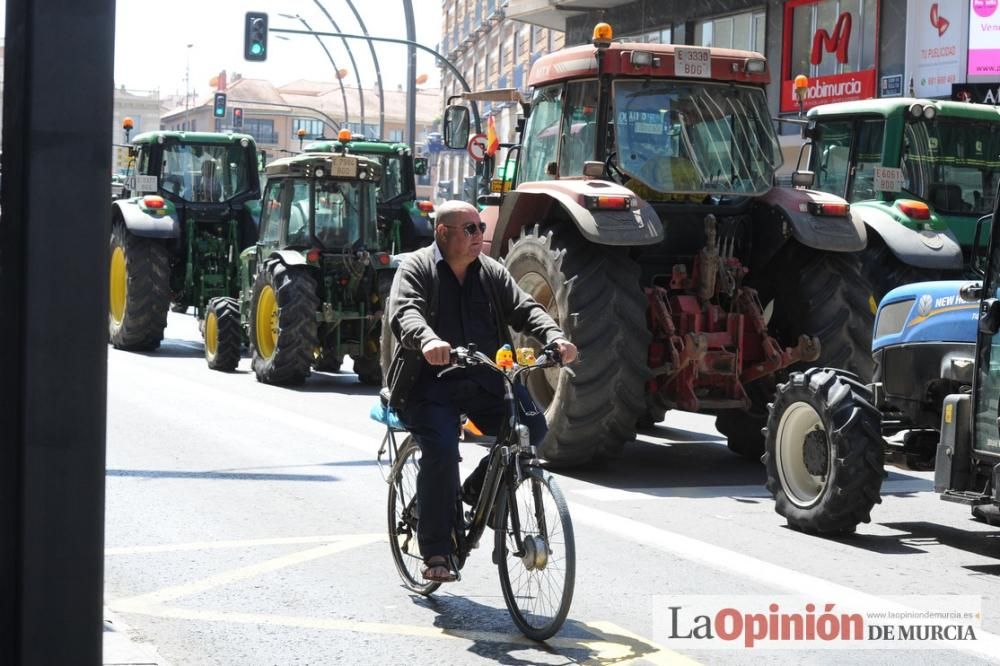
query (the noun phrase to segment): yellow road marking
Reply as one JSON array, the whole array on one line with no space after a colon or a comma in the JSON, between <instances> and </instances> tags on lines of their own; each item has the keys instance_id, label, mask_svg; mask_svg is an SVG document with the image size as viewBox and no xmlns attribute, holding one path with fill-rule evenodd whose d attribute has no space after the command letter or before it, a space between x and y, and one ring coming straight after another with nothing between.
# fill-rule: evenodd
<instances>
[{"instance_id":1,"label":"yellow road marking","mask_svg":"<svg viewBox=\"0 0 1000 666\"><path fill-rule=\"evenodd\" d=\"M630 647L631 651L636 652L638 647L651 648L649 652L624 656L625 661L618 661L619 664L629 663L637 659L641 659L646 663L674 666L693 666L701 663L686 656L656 644L619 626L608 622L598 621L598 622L583 623L588 629L613 645ZM622 638L630 639L629 643L621 642Z\"/></svg>"},{"instance_id":2,"label":"yellow road marking","mask_svg":"<svg viewBox=\"0 0 1000 666\"><path fill-rule=\"evenodd\" d=\"M193 582L161 589L150 593L116 600L111 604L114 609L128 612L131 607L153 605L204 592L213 588L250 578L368 544L385 539L385 535L353 535L337 538L336 542L264 561L259 563L216 574Z\"/></svg>"},{"instance_id":3,"label":"yellow road marking","mask_svg":"<svg viewBox=\"0 0 1000 666\"><path fill-rule=\"evenodd\" d=\"M107 604L115 612L185 620L283 626L374 634L497 643L538 647L538 643L515 631L511 634L430 626L372 622L347 619L206 610L167 606L168 602L292 566L385 540L385 534L359 534L338 536L293 537L176 544L106 549L109 555L200 550L273 545L322 543L322 545L220 573L187 583L139 595L112 600ZM570 620L567 627L577 626L591 635L583 638L555 637L545 642L549 647L565 651L585 651L587 663L608 665L626 663L641 659L653 664L688 665L697 663L613 624L606 622L578 622Z\"/></svg>"}]
</instances>

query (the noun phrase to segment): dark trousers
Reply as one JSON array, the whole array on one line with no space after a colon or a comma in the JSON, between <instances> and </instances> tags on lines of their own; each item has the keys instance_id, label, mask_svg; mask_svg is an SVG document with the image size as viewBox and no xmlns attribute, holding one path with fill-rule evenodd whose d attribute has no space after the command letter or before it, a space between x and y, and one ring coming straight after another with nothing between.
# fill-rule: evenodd
<instances>
[{"instance_id":1,"label":"dark trousers","mask_svg":"<svg viewBox=\"0 0 1000 666\"><path fill-rule=\"evenodd\" d=\"M495 435L505 416L504 399L491 394L472 381L454 380L446 382L451 400L447 403L418 400L415 395L399 415L409 432L416 440L422 452L417 482L417 496L419 516L418 541L421 553L425 559L433 555L449 555L452 551L452 531L457 514L457 502L460 485L458 446L461 414L467 415L483 433ZM544 414L535 408L528 392L523 386L517 386L514 394L519 404L520 421L529 428L531 444L538 445L548 431ZM469 480L469 484L477 488L482 484L489 456L485 456ZM525 414L525 408L540 412L530 417Z\"/></svg>"}]
</instances>

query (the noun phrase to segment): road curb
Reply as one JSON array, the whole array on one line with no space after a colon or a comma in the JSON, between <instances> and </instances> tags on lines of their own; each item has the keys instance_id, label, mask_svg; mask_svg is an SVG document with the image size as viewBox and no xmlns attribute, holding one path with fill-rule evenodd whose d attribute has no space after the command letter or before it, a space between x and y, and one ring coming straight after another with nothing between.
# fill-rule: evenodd
<instances>
[{"instance_id":1,"label":"road curb","mask_svg":"<svg viewBox=\"0 0 1000 666\"><path fill-rule=\"evenodd\" d=\"M103 612L104 623L103 636L103 666L172 666L159 653L154 645L133 640L130 636L130 628L106 606Z\"/></svg>"}]
</instances>

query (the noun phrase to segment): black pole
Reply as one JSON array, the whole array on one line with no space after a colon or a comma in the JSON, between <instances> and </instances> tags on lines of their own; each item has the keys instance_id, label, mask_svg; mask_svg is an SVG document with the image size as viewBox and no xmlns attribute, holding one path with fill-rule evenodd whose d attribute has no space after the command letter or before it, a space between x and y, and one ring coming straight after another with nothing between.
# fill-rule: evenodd
<instances>
[{"instance_id":1,"label":"black pole","mask_svg":"<svg viewBox=\"0 0 1000 666\"><path fill-rule=\"evenodd\" d=\"M0 562L0 663L22 666L102 663L106 393L107 371L108 249L111 213L108 189L111 167L115 0L60 1L6 0L6 17L0 236L0 301L4 308L0 337ZM67 214L66 201L72 201L73 214Z\"/></svg>"},{"instance_id":2,"label":"black pole","mask_svg":"<svg viewBox=\"0 0 1000 666\"><path fill-rule=\"evenodd\" d=\"M373 44L370 40L368 43L371 55L373 59L379 93L379 104L380 114L379 139L385 139L384 116L384 91L379 62ZM368 37L368 32L364 22L351 0L345 0L359 24L364 36Z\"/></svg>"},{"instance_id":3,"label":"black pole","mask_svg":"<svg viewBox=\"0 0 1000 666\"><path fill-rule=\"evenodd\" d=\"M407 139L411 152L415 152L416 78L416 50L412 43L407 45L407 78L408 82L407 101ZM415 23L413 9L411 0L403 0L408 42L415 42Z\"/></svg>"},{"instance_id":4,"label":"black pole","mask_svg":"<svg viewBox=\"0 0 1000 666\"><path fill-rule=\"evenodd\" d=\"M342 38L342 42L348 54L354 72L358 87L358 91L360 106L360 117L362 129L364 128L365 120L365 107L364 90L359 70L351 48L347 40ZM339 26L319 0L314 0L315 3L323 13L336 31L340 32Z\"/></svg>"},{"instance_id":5,"label":"black pole","mask_svg":"<svg viewBox=\"0 0 1000 666\"><path fill-rule=\"evenodd\" d=\"M318 34L315 38L325 53L334 71L341 89L344 111L344 121L349 123L349 113L345 86L339 75L339 69L334 60L332 55ZM312 28L304 18L300 16L296 16L307 30L312 31ZM363 116L363 99L362 101L362 118Z\"/></svg>"},{"instance_id":6,"label":"black pole","mask_svg":"<svg viewBox=\"0 0 1000 666\"><path fill-rule=\"evenodd\" d=\"M401 39L339 33L312 32L290 29L269 28L269 32L284 34L316 34L322 36L340 37L350 39L361 39L408 45L415 47L431 54L451 71L462 86L465 92L471 92L471 89L459 70L448 60L434 50L417 42ZM477 102L470 101L476 132L481 133L482 129Z\"/></svg>"}]
</instances>

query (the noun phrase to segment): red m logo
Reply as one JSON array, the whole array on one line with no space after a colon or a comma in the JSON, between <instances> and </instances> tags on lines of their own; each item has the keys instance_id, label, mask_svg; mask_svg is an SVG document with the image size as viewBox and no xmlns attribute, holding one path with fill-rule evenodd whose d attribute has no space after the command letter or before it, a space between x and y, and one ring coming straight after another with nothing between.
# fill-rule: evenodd
<instances>
[{"instance_id":1,"label":"red m logo","mask_svg":"<svg viewBox=\"0 0 1000 666\"><path fill-rule=\"evenodd\" d=\"M823 51L836 53L837 63L847 63L852 20L850 12L842 12L838 18L832 36L823 28L818 29L814 35L810 59L811 64L819 66L823 57Z\"/></svg>"},{"instance_id":2,"label":"red m logo","mask_svg":"<svg viewBox=\"0 0 1000 666\"><path fill-rule=\"evenodd\" d=\"M938 3L932 3L930 10L930 21L932 26L938 30L939 36L943 36L950 24L948 20L939 15Z\"/></svg>"}]
</instances>

